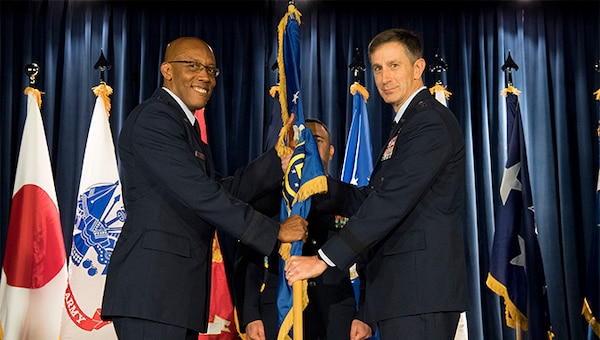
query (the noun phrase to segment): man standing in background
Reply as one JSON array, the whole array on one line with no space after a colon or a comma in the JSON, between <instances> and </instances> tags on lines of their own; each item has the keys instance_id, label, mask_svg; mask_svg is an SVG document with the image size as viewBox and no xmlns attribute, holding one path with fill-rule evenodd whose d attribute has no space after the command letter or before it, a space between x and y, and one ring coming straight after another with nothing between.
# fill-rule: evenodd
<instances>
[{"instance_id":1,"label":"man standing in background","mask_svg":"<svg viewBox=\"0 0 600 340\"><path fill-rule=\"evenodd\" d=\"M279 283L278 262L278 253L274 252L268 259L268 269L264 265L264 257L242 245L238 256L234 280L236 298L241 327L245 327L247 340L277 340L278 330L277 292ZM309 302L303 314L303 332L306 339L317 340L333 340L349 338L352 321L356 315L356 302L348 271L336 269L325 272L322 276L309 280L307 290ZM322 214L311 211L308 216L308 239L303 248L303 255L312 255L333 235L337 234L344 226L342 217L331 214ZM304 125L311 130L317 146L325 174L328 174L328 166L335 152L335 148L331 144L330 133L324 123L317 119L307 118ZM278 216L281 199L280 193L270 201L275 208L272 213Z\"/></svg>"}]
</instances>

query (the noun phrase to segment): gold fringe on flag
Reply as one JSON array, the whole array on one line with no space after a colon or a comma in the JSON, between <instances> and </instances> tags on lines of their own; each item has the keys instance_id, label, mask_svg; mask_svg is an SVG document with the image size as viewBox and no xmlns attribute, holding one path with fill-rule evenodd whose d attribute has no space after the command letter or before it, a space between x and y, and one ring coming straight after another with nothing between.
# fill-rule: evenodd
<instances>
[{"instance_id":1,"label":"gold fringe on flag","mask_svg":"<svg viewBox=\"0 0 600 340\"><path fill-rule=\"evenodd\" d=\"M594 316L590 306L586 298L585 297L581 315L582 314L583 315L588 323L591 327L596 336L600 337L600 324L596 318Z\"/></svg>"},{"instance_id":2,"label":"gold fringe on flag","mask_svg":"<svg viewBox=\"0 0 600 340\"><path fill-rule=\"evenodd\" d=\"M598 89L598 90L594 92L595 98L596 100L600 100L600 89Z\"/></svg>"},{"instance_id":3,"label":"gold fringe on flag","mask_svg":"<svg viewBox=\"0 0 600 340\"><path fill-rule=\"evenodd\" d=\"M113 94L113 89L104 82L101 82L100 84L92 88L92 90L96 96L100 97L103 101L105 107L107 118L111 117L110 116L110 111L111 105L109 95Z\"/></svg>"},{"instance_id":4,"label":"gold fringe on flag","mask_svg":"<svg viewBox=\"0 0 600 340\"><path fill-rule=\"evenodd\" d=\"M237 309L238 308L234 307L234 319L236 327L238 330L241 330L240 325ZM238 333L240 339L245 340L247 340L247 334L240 331Z\"/></svg>"},{"instance_id":5,"label":"gold fringe on flag","mask_svg":"<svg viewBox=\"0 0 600 340\"><path fill-rule=\"evenodd\" d=\"M446 100L450 100L449 99L452 94L452 93L447 90L445 86L443 86L440 84L436 83L433 87L429 88L430 92L432 95L439 91L443 91L444 95Z\"/></svg>"},{"instance_id":6,"label":"gold fringe on flag","mask_svg":"<svg viewBox=\"0 0 600 340\"><path fill-rule=\"evenodd\" d=\"M301 13L297 10L293 4L288 4L288 11L282 18L278 25L278 55L277 59L280 85L279 86L279 99L281 107L282 119L284 125L280 132L276 147L277 152L280 157L286 156L293 153L293 148L288 137L288 145L285 144L285 138L291 135L291 130L293 126L293 122L290 124L286 124L289 119L289 115L287 103L286 80L283 56L283 40L285 31L289 17L294 16L300 25L301 21L300 19Z\"/></svg>"},{"instance_id":7,"label":"gold fringe on flag","mask_svg":"<svg viewBox=\"0 0 600 340\"><path fill-rule=\"evenodd\" d=\"M42 109L41 108L42 101L41 96L41 95L46 93L39 91L39 90L32 87L26 87L25 91L24 89L24 94L28 94L32 91L34 95L38 104L38 108Z\"/></svg>"},{"instance_id":8,"label":"gold fringe on flag","mask_svg":"<svg viewBox=\"0 0 600 340\"><path fill-rule=\"evenodd\" d=\"M510 298L507 288L503 284L498 281L489 273L486 281L486 285L494 292L498 295L503 297L505 305L505 317L507 326L515 329L519 323L522 330L528 331L528 322L527 317L523 314L521 312Z\"/></svg>"},{"instance_id":9,"label":"gold fringe on flag","mask_svg":"<svg viewBox=\"0 0 600 340\"><path fill-rule=\"evenodd\" d=\"M366 88L357 82L354 82L350 87L350 92L353 96L357 91L360 93L361 93L364 99L365 103L367 102L369 95L369 93Z\"/></svg>"},{"instance_id":10,"label":"gold fringe on flag","mask_svg":"<svg viewBox=\"0 0 600 340\"><path fill-rule=\"evenodd\" d=\"M295 203L304 201L315 194L327 193L327 180L326 176L319 176L310 180L302 185L294 198L292 205L296 204Z\"/></svg>"},{"instance_id":11,"label":"gold fringe on flag","mask_svg":"<svg viewBox=\"0 0 600 340\"><path fill-rule=\"evenodd\" d=\"M519 94L520 96L521 91L511 85L510 85L501 92L504 97L505 97L509 94L507 93L512 93L518 96Z\"/></svg>"}]
</instances>

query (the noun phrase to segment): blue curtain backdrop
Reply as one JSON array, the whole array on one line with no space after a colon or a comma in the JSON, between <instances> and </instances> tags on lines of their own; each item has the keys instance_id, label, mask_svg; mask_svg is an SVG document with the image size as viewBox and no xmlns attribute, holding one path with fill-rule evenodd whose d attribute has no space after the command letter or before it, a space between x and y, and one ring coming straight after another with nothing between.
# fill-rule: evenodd
<instances>
[{"instance_id":1,"label":"blue curtain backdrop","mask_svg":"<svg viewBox=\"0 0 600 340\"><path fill-rule=\"evenodd\" d=\"M514 86L522 91L520 98L539 240L548 287L551 321L557 339L584 339L587 329L581 313L586 270L585 262L592 246L591 232L595 226L595 196L598 165L597 118L600 108L592 93L600 87L600 76L593 68L600 58L600 1L512 1L449 2L297 1L296 6L303 15L300 23L302 79L306 117L319 118L330 127L333 145L343 151L352 116L352 99L348 91L353 79L349 66L354 48L362 50L367 65L365 86L371 94L368 109L374 155L378 154L391 125L392 109L378 96L366 56L367 43L377 32L392 27L405 27L423 34L426 60L431 62L436 51L449 63L442 80L452 94L448 104L463 125L468 151L468 196L467 233L472 301L468 317L470 339L514 339L514 330L504 327L503 302L485 286L494 229L494 211L506 155L505 104L500 92L507 85L501 68L509 52L520 68L513 75ZM149 96L160 83L159 67L165 46L171 39L186 35L200 36L213 46L221 72L205 115L218 170L227 175L262 152L273 102L267 90L278 81L271 67L276 61L276 26L287 7L287 1L202 1L174 2L74 1L57 0L51 1L0 1L0 65L2 72L0 93L0 256L4 252L18 150L26 112L26 98L22 91L30 84L24 72L25 65L35 61L40 67L36 87L45 93L41 110L49 144L66 246L70 247L81 164L95 97L90 89L100 82L100 71L93 68L102 50L112 65L103 78L114 90L110 122L116 142L124 118L136 104ZM339 176L343 159L335 156L329 172ZM425 85L432 86L436 77L426 71Z\"/></svg>"}]
</instances>

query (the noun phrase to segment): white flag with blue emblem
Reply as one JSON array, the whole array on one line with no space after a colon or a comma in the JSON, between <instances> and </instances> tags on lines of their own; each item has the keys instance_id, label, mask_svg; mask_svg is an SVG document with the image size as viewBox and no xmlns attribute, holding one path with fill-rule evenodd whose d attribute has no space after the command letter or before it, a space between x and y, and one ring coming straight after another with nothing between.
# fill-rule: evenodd
<instances>
[{"instance_id":1,"label":"white flag with blue emblem","mask_svg":"<svg viewBox=\"0 0 600 340\"><path fill-rule=\"evenodd\" d=\"M110 104L108 96L113 92L110 87L103 83L93 89L97 97L91 120L83 161L74 222L73 239L68 265L69 275L69 282L65 295L65 306L60 340L75 339L117 339L112 323L104 321L100 318L101 306L108 263L125 219L125 213L121 193L121 183L119 179L117 163L111 131L108 119Z\"/></svg>"}]
</instances>

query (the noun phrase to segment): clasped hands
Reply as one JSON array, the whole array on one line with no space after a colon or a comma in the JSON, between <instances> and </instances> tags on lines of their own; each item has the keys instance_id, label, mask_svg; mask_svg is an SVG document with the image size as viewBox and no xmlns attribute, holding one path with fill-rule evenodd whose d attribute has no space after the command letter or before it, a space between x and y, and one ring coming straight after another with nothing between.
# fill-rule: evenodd
<instances>
[{"instance_id":1,"label":"clasped hands","mask_svg":"<svg viewBox=\"0 0 600 340\"><path fill-rule=\"evenodd\" d=\"M323 273L327 267L326 263L320 260L315 256L291 256L285 266L286 278L290 285L296 281L316 277ZM281 242L288 243L300 240L306 242L308 235L308 231L307 227L308 223L305 219L298 215L295 214L290 216L281 223L278 238Z\"/></svg>"}]
</instances>

